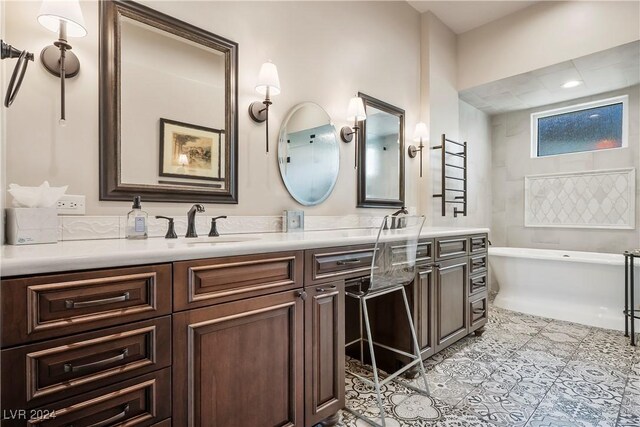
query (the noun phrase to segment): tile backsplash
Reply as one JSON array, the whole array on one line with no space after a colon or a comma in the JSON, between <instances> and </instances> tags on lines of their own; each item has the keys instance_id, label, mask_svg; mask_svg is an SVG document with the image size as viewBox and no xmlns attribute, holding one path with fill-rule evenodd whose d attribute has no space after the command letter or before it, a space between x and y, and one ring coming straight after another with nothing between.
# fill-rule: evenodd
<instances>
[{"instance_id":1,"label":"tile backsplash","mask_svg":"<svg viewBox=\"0 0 640 427\"><path fill-rule=\"evenodd\" d=\"M104 239L125 238L126 216L59 216L59 222L58 241L65 241ZM268 233L283 231L281 216L231 216L217 221L219 234ZM381 223L383 216L370 216L347 215L343 216L305 216L305 231L364 228L377 228ZM167 220L160 219L150 216L148 220L148 229L149 237L164 237L168 227ZM209 233L212 216L202 215L196 217L196 227L198 235L205 236ZM185 236L187 225L186 216L174 217L175 230L178 236Z\"/></svg>"}]
</instances>

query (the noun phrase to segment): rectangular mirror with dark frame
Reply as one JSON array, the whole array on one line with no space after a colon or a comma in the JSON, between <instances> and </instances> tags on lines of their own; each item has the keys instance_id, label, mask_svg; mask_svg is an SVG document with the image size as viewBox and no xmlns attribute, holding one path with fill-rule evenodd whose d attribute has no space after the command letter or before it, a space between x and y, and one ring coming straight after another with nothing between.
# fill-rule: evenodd
<instances>
[{"instance_id":1,"label":"rectangular mirror with dark frame","mask_svg":"<svg viewBox=\"0 0 640 427\"><path fill-rule=\"evenodd\" d=\"M366 119L361 124L359 131L359 138L360 142L357 153L360 167L358 173L358 207L388 208L401 207L405 205L405 188L404 137L404 110L362 93L357 93L365 105Z\"/></svg>"},{"instance_id":2,"label":"rectangular mirror with dark frame","mask_svg":"<svg viewBox=\"0 0 640 427\"><path fill-rule=\"evenodd\" d=\"M139 4L128 1L102 1L100 8L99 74L100 88L100 200L129 200L136 194L148 201L230 203L238 203L238 144L237 87L238 45L234 42Z\"/></svg>"}]
</instances>

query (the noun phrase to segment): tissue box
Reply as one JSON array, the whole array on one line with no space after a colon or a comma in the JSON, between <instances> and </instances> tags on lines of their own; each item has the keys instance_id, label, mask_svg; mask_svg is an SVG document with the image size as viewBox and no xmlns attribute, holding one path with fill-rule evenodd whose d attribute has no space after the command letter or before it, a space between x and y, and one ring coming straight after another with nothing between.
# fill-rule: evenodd
<instances>
[{"instance_id":1,"label":"tissue box","mask_svg":"<svg viewBox=\"0 0 640 427\"><path fill-rule=\"evenodd\" d=\"M51 243L56 243L58 236L58 222L57 211L55 207L49 208L6 208L6 229L7 243L13 245L21 245Z\"/></svg>"}]
</instances>

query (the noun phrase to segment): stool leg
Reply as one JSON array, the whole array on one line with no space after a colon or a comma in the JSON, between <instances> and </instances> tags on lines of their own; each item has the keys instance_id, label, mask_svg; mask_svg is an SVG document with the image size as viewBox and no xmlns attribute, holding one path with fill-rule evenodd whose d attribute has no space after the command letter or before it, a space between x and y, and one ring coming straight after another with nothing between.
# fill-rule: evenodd
<instances>
[{"instance_id":1,"label":"stool leg","mask_svg":"<svg viewBox=\"0 0 640 427\"><path fill-rule=\"evenodd\" d=\"M369 345L370 355L372 363L374 379L375 389L377 397L377 402L379 407L382 427L386 427L385 421L384 410L383 406L378 373L376 361L374 351L373 341L370 326L369 319L366 302L366 298L361 298L362 308L364 315L364 319L367 337Z\"/></svg>"},{"instance_id":2,"label":"stool leg","mask_svg":"<svg viewBox=\"0 0 640 427\"><path fill-rule=\"evenodd\" d=\"M364 365L364 347L363 326L363 314L362 305L363 299L360 299L361 303L359 306L359 320L360 352L360 361L361 365Z\"/></svg>"},{"instance_id":3,"label":"stool leg","mask_svg":"<svg viewBox=\"0 0 640 427\"><path fill-rule=\"evenodd\" d=\"M430 395L430 392L426 374L421 358L420 349L417 338L408 302L404 286L401 290L403 298L408 321L409 323L416 358L421 361L418 364L425 387L425 391Z\"/></svg>"},{"instance_id":4,"label":"stool leg","mask_svg":"<svg viewBox=\"0 0 640 427\"><path fill-rule=\"evenodd\" d=\"M629 337L629 309L628 305L629 301L629 294L628 296L629 290L628 286L629 284L629 256L625 254L625 286L624 290L625 294L625 310L624 314L625 318L625 337Z\"/></svg>"},{"instance_id":5,"label":"stool leg","mask_svg":"<svg viewBox=\"0 0 640 427\"><path fill-rule=\"evenodd\" d=\"M630 261L630 269L629 273L630 281L630 318L631 326L630 330L631 336L631 345L634 346L636 345L635 340L635 316L634 305L635 301L634 290L635 286L634 281L634 274L635 258L631 256Z\"/></svg>"}]
</instances>

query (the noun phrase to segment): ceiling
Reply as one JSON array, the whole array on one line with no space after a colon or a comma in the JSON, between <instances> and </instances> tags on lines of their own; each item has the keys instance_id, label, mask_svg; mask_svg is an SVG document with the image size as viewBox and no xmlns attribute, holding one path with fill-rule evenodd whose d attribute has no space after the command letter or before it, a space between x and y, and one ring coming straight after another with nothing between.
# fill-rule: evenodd
<instances>
[{"instance_id":1,"label":"ceiling","mask_svg":"<svg viewBox=\"0 0 640 427\"><path fill-rule=\"evenodd\" d=\"M637 41L544 68L496 81L462 91L459 95L460 99L491 115L505 112L532 108L606 92L631 86L640 83L640 41ZM565 89L561 86L571 79L584 82L577 87Z\"/></svg>"},{"instance_id":2,"label":"ceiling","mask_svg":"<svg viewBox=\"0 0 640 427\"><path fill-rule=\"evenodd\" d=\"M421 13L430 11L434 14L446 25L457 34L463 33L498 19L534 4L537 1L408 1L408 3Z\"/></svg>"}]
</instances>

